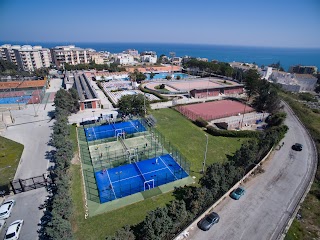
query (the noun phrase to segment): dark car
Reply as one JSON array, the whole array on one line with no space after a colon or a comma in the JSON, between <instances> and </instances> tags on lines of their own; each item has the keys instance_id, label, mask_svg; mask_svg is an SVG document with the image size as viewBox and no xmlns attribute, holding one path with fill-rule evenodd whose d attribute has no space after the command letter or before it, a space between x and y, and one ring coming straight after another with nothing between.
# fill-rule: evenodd
<instances>
[{"instance_id":1,"label":"dark car","mask_svg":"<svg viewBox=\"0 0 320 240\"><path fill-rule=\"evenodd\" d=\"M303 145L299 143L295 143L292 147L293 150L298 151L302 151Z\"/></svg>"},{"instance_id":2,"label":"dark car","mask_svg":"<svg viewBox=\"0 0 320 240\"><path fill-rule=\"evenodd\" d=\"M219 222L220 218L218 214L214 212L211 212L211 213L207 215L202 219L197 224L200 229L204 231L208 231L213 225Z\"/></svg>"},{"instance_id":3,"label":"dark car","mask_svg":"<svg viewBox=\"0 0 320 240\"><path fill-rule=\"evenodd\" d=\"M243 196L245 193L245 189L243 187L239 186L238 188L231 192L230 197L236 200L239 200L241 196Z\"/></svg>"}]
</instances>

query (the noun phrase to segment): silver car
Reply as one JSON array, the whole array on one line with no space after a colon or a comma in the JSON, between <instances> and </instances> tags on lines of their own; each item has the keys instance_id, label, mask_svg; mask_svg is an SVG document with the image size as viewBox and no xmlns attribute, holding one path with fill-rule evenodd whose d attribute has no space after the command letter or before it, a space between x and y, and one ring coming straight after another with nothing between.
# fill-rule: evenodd
<instances>
[{"instance_id":1,"label":"silver car","mask_svg":"<svg viewBox=\"0 0 320 240\"><path fill-rule=\"evenodd\" d=\"M9 200L5 202L0 206L0 219L7 219L11 214L11 210L12 212L13 207L15 204L15 200Z\"/></svg>"}]
</instances>

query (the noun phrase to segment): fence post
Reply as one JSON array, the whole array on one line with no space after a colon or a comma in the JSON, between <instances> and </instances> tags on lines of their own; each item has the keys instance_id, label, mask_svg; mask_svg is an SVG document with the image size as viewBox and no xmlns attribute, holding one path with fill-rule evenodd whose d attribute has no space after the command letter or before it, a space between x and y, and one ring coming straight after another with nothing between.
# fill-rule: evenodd
<instances>
[{"instance_id":1,"label":"fence post","mask_svg":"<svg viewBox=\"0 0 320 240\"><path fill-rule=\"evenodd\" d=\"M19 181L22 191L25 192L25 188L24 187L21 179L17 180Z\"/></svg>"}]
</instances>

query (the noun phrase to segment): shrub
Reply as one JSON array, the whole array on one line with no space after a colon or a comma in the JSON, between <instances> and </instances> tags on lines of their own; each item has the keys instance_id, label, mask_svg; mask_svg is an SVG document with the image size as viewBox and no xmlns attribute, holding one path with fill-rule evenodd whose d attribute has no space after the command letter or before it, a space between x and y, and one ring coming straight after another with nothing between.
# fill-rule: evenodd
<instances>
[{"instance_id":1,"label":"shrub","mask_svg":"<svg viewBox=\"0 0 320 240\"><path fill-rule=\"evenodd\" d=\"M209 123L205 120L201 118L197 118L194 122L197 126L202 127L206 127L208 124Z\"/></svg>"},{"instance_id":2,"label":"shrub","mask_svg":"<svg viewBox=\"0 0 320 240\"><path fill-rule=\"evenodd\" d=\"M247 138L256 137L260 137L261 133L259 132L246 130L242 131L228 130L220 130L215 128L211 126L208 126L207 128L207 132L212 135L215 136L232 137L249 137Z\"/></svg>"}]
</instances>

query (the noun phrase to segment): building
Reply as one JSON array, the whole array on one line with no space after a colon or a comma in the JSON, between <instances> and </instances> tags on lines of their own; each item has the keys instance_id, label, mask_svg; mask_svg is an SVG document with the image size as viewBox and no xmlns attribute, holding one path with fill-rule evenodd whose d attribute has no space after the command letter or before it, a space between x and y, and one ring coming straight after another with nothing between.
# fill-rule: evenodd
<instances>
[{"instance_id":1,"label":"building","mask_svg":"<svg viewBox=\"0 0 320 240\"><path fill-rule=\"evenodd\" d=\"M99 98L97 93L91 83L91 80L87 78L85 74L74 74L74 78L72 79L74 82L74 86L78 93L80 100L80 110L91 109L96 109L101 107L101 102Z\"/></svg>"},{"instance_id":2,"label":"building","mask_svg":"<svg viewBox=\"0 0 320 240\"><path fill-rule=\"evenodd\" d=\"M142 52L140 55L141 62L145 62L154 64L157 63L157 57L156 52L150 51L144 51L146 52Z\"/></svg>"},{"instance_id":3,"label":"building","mask_svg":"<svg viewBox=\"0 0 320 240\"><path fill-rule=\"evenodd\" d=\"M11 62L15 64L17 64L15 55L14 50L15 49L20 49L20 46L18 45L13 45L13 46L9 44L4 44L6 45L2 45L0 48L1 55L0 56L1 59L4 60Z\"/></svg>"},{"instance_id":4,"label":"building","mask_svg":"<svg viewBox=\"0 0 320 240\"><path fill-rule=\"evenodd\" d=\"M101 53L96 52L92 52L91 55L91 61L95 62L95 64L104 64L105 62L105 58L103 54Z\"/></svg>"},{"instance_id":5,"label":"building","mask_svg":"<svg viewBox=\"0 0 320 240\"><path fill-rule=\"evenodd\" d=\"M128 49L124 51L123 52L123 53L128 54L134 57L139 57L140 56L138 52L138 50L132 49Z\"/></svg>"},{"instance_id":6,"label":"building","mask_svg":"<svg viewBox=\"0 0 320 240\"><path fill-rule=\"evenodd\" d=\"M58 46L54 48L51 49L52 60L54 64L58 67L59 67L66 63L72 65L83 64L87 64L90 62L91 58L91 54L95 53L95 50L91 49L84 49L77 47L76 48L73 44L68 46Z\"/></svg>"},{"instance_id":7,"label":"building","mask_svg":"<svg viewBox=\"0 0 320 240\"><path fill-rule=\"evenodd\" d=\"M306 74L316 74L318 70L319 69L315 66L308 66L294 65L296 66L292 66L289 68L289 72L291 73Z\"/></svg>"},{"instance_id":8,"label":"building","mask_svg":"<svg viewBox=\"0 0 320 240\"><path fill-rule=\"evenodd\" d=\"M260 69L259 68L259 72L260 74L262 79L269 80L270 77L272 73L272 67L265 67Z\"/></svg>"},{"instance_id":9,"label":"building","mask_svg":"<svg viewBox=\"0 0 320 240\"><path fill-rule=\"evenodd\" d=\"M122 65L130 65L135 63L134 58L132 55L123 53L122 53L115 55L115 63Z\"/></svg>"},{"instance_id":10,"label":"building","mask_svg":"<svg viewBox=\"0 0 320 240\"><path fill-rule=\"evenodd\" d=\"M250 69L258 69L258 66L255 64L248 63L236 62L232 62L230 63L229 63L232 68L236 69L240 69L244 71L246 71Z\"/></svg>"},{"instance_id":11,"label":"building","mask_svg":"<svg viewBox=\"0 0 320 240\"><path fill-rule=\"evenodd\" d=\"M290 73L279 71L274 71L269 79L276 83L280 85L284 90L294 92L300 92L313 91L315 87L318 79L310 74L298 74Z\"/></svg>"},{"instance_id":12,"label":"building","mask_svg":"<svg viewBox=\"0 0 320 240\"><path fill-rule=\"evenodd\" d=\"M12 46L9 44L5 44L7 45L2 45L0 48L1 54L1 58L4 60L9 61L15 64L21 69L25 71L33 71L37 69L46 67L50 67L51 63L51 57L50 50L46 48L42 48L41 46L34 46L26 45L22 46L16 45Z\"/></svg>"}]
</instances>

